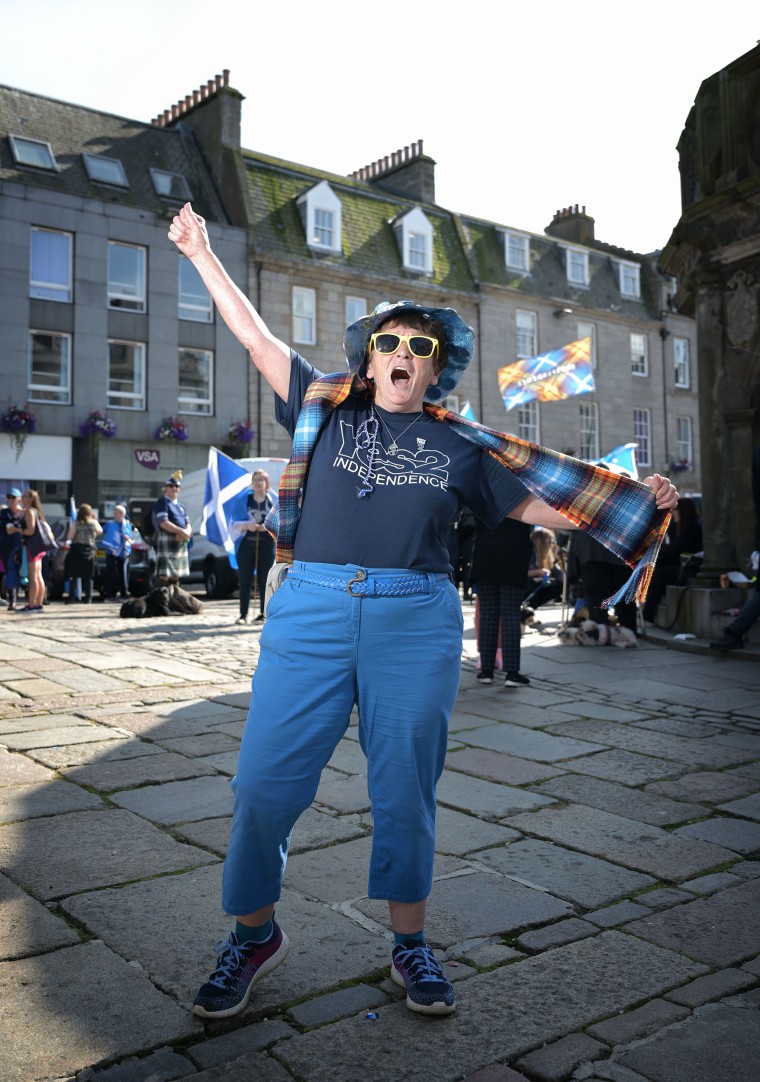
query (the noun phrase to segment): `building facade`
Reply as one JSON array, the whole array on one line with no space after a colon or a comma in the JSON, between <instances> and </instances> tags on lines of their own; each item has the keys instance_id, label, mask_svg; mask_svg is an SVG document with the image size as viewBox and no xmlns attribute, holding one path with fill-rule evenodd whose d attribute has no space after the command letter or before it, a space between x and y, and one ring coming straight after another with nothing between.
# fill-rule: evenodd
<instances>
[{"instance_id":1,"label":"building facade","mask_svg":"<svg viewBox=\"0 0 760 1082\"><path fill-rule=\"evenodd\" d=\"M39 424L23 455L45 437L71 442L71 480L79 499L143 495L152 453L161 453L161 468L204 466L209 444L225 446L230 423L246 414L254 430L251 455L287 456L290 440L273 419L272 396L166 238L167 222L190 190L194 207L208 220L212 243L234 280L243 286L272 331L325 372L342 368L344 327L386 298L455 307L476 331L476 357L448 405L458 410L468 404L478 421L592 460L635 440L642 472L678 472L681 490L700 491L695 323L670 305L676 283L657 269L657 256L626 252L595 240L593 219L577 206L558 211L542 235L444 210L435 201L435 164L419 141L344 177L240 148L241 97L225 73L144 125L1 88L0 215L12 225L3 259L2 325L10 335L0 363L11 399L30 402ZM590 336L596 390L564 401L527 405L506 413L498 385L498 369L516 359L546 352ZM37 250L63 258L70 245L70 295L36 296L37 280L31 270ZM52 349L50 334L69 341L70 387L38 390L38 376L57 363L36 364L34 350ZM94 408L105 409L118 423L118 436L95 445L77 435L79 422ZM122 161L130 186L92 180L86 159L97 155ZM17 137L51 145L58 171L15 159ZM188 423L189 439L180 443L155 440L154 433L165 416L176 416ZM140 308L135 308L135 264L146 267ZM136 379L133 346L143 346L143 384ZM0 475L14 476L0 457Z\"/></svg>"}]
</instances>

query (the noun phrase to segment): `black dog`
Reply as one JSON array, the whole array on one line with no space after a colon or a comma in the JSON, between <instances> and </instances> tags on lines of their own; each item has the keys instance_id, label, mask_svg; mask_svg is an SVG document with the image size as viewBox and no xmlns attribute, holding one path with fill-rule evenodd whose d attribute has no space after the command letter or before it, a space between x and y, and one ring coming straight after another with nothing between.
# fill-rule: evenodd
<instances>
[{"instance_id":1,"label":"black dog","mask_svg":"<svg viewBox=\"0 0 760 1082\"><path fill-rule=\"evenodd\" d=\"M167 587L160 587L151 591L147 597L132 598L123 603L120 610L120 616L127 618L139 618L157 616L170 616L170 595Z\"/></svg>"}]
</instances>

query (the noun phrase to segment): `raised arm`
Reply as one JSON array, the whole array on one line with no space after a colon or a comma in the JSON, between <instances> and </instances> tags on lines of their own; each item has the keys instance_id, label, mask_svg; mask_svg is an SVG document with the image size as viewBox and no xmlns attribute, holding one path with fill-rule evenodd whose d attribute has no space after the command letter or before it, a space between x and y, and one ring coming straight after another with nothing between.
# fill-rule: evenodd
<instances>
[{"instance_id":1,"label":"raised arm","mask_svg":"<svg viewBox=\"0 0 760 1082\"><path fill-rule=\"evenodd\" d=\"M191 260L205 284L227 326L249 353L254 364L278 396L287 402L290 376L290 350L286 344L274 337L249 300L232 280L211 248L204 219L192 210L191 204L187 203L173 219L168 235L183 255Z\"/></svg>"}]
</instances>

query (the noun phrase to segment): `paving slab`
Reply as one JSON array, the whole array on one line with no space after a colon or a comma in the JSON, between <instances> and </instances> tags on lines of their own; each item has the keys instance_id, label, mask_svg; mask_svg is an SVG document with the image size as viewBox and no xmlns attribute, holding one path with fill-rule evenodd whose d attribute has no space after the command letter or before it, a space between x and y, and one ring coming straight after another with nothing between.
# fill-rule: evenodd
<instances>
[{"instance_id":1,"label":"paving slab","mask_svg":"<svg viewBox=\"0 0 760 1082\"><path fill-rule=\"evenodd\" d=\"M192 1063L183 1056L167 1049L163 1049L141 1058L129 1057L121 1063L95 1072L91 1078L98 1082L173 1082L173 1080L182 1079L194 1073ZM79 1075L80 1082L85 1082L86 1071Z\"/></svg>"},{"instance_id":2,"label":"paving slab","mask_svg":"<svg viewBox=\"0 0 760 1082\"><path fill-rule=\"evenodd\" d=\"M200 1029L199 1023L156 988L141 974L99 941L63 948L50 954L0 963L0 997L3 1003L3 1044L0 1053L0 1074L5 1082L28 1082L32 1079L67 1077L103 1059L129 1055L160 1044L184 1039Z\"/></svg>"},{"instance_id":3,"label":"paving slab","mask_svg":"<svg viewBox=\"0 0 760 1082\"><path fill-rule=\"evenodd\" d=\"M722 817L713 818L677 828L676 834L687 838L700 839L704 842L721 846L728 850L746 856L760 855L760 824L751 821Z\"/></svg>"},{"instance_id":4,"label":"paving slab","mask_svg":"<svg viewBox=\"0 0 760 1082\"><path fill-rule=\"evenodd\" d=\"M100 740L86 743L31 749L28 753L35 761L57 771L63 767L124 760L146 756L162 754L162 749L158 746L137 738L123 736L119 739L119 734L115 733L116 739Z\"/></svg>"},{"instance_id":5,"label":"paving slab","mask_svg":"<svg viewBox=\"0 0 760 1082\"><path fill-rule=\"evenodd\" d=\"M667 909L679 904L693 900L693 896L687 890L674 888L659 888L652 891L645 892L637 896L636 902L656 911Z\"/></svg>"},{"instance_id":6,"label":"paving slab","mask_svg":"<svg viewBox=\"0 0 760 1082\"><path fill-rule=\"evenodd\" d=\"M587 1033L611 1046L627 1044L633 1041L642 1039L689 1016L689 1012L686 1008L656 997L638 1008L595 1024L587 1029Z\"/></svg>"},{"instance_id":7,"label":"paving slab","mask_svg":"<svg viewBox=\"0 0 760 1082\"><path fill-rule=\"evenodd\" d=\"M751 880L713 895L637 920L626 926L626 932L662 946L682 951L689 956L712 966L723 968L745 961L757 954L760 941L760 880Z\"/></svg>"},{"instance_id":8,"label":"paving slab","mask_svg":"<svg viewBox=\"0 0 760 1082\"><path fill-rule=\"evenodd\" d=\"M579 773L629 785L639 785L646 782L676 776L688 770L687 764L618 749L601 752L578 759L568 759L563 764L565 772Z\"/></svg>"},{"instance_id":9,"label":"paving slab","mask_svg":"<svg viewBox=\"0 0 760 1082\"><path fill-rule=\"evenodd\" d=\"M685 774L679 778L671 780L654 782L646 786L646 790L677 800L694 801L705 804L716 804L745 796L756 791L760 786L760 782L732 771L724 772L701 771Z\"/></svg>"},{"instance_id":10,"label":"paving slab","mask_svg":"<svg viewBox=\"0 0 760 1082\"><path fill-rule=\"evenodd\" d=\"M217 1037L211 1037L190 1047L187 1051L187 1055L198 1068L203 1069L223 1065L237 1058L266 1048L281 1040L294 1036L298 1031L291 1025L280 1019L266 1020L248 1025Z\"/></svg>"},{"instance_id":11,"label":"paving slab","mask_svg":"<svg viewBox=\"0 0 760 1082\"><path fill-rule=\"evenodd\" d=\"M489 748L521 757L550 763L600 751L600 744L582 740L571 739L529 729L509 723L502 723L482 727L457 734L459 739L467 745Z\"/></svg>"},{"instance_id":12,"label":"paving slab","mask_svg":"<svg viewBox=\"0 0 760 1082\"><path fill-rule=\"evenodd\" d=\"M8 823L18 820L26 820L68 812L103 808L103 801L96 795L88 792L75 784L57 779L42 783L38 782L32 785L16 786L0 789L0 823Z\"/></svg>"},{"instance_id":13,"label":"paving slab","mask_svg":"<svg viewBox=\"0 0 760 1082\"><path fill-rule=\"evenodd\" d=\"M646 915L651 911L645 906L627 899L610 906L586 914L584 919L603 928L612 928L641 916Z\"/></svg>"},{"instance_id":14,"label":"paving slab","mask_svg":"<svg viewBox=\"0 0 760 1082\"><path fill-rule=\"evenodd\" d=\"M758 1050L760 1046L760 1013L726 1005L716 1005L702 1010L698 1015L656 1036L652 1040L620 1054L616 1060L621 1066L637 1071L653 1082L735 1082L757 1078Z\"/></svg>"},{"instance_id":15,"label":"paving slab","mask_svg":"<svg viewBox=\"0 0 760 1082\"><path fill-rule=\"evenodd\" d=\"M695 894L707 895L715 893L728 887L738 885L742 878L729 872L717 872L685 881L681 885L681 889Z\"/></svg>"},{"instance_id":16,"label":"paving slab","mask_svg":"<svg viewBox=\"0 0 760 1082\"><path fill-rule=\"evenodd\" d=\"M239 751L240 742L226 733L216 732L211 732L192 736L169 738L164 738L160 734L155 737L157 743L167 750L181 754L188 757L200 757L228 751Z\"/></svg>"},{"instance_id":17,"label":"paving slab","mask_svg":"<svg viewBox=\"0 0 760 1082\"><path fill-rule=\"evenodd\" d=\"M571 805L561 808L550 808L511 817L505 823L529 835L536 835L577 850L621 864L626 867L650 874L666 882L675 882L707 870L732 858L731 852L712 843L682 836L681 831L691 830L689 826L673 834L652 826L593 808L577 805Z\"/></svg>"},{"instance_id":18,"label":"paving slab","mask_svg":"<svg viewBox=\"0 0 760 1082\"><path fill-rule=\"evenodd\" d=\"M89 726L92 721L72 713L58 712L53 713L22 715L0 720L0 735L18 733L31 731L74 726Z\"/></svg>"},{"instance_id":19,"label":"paving slab","mask_svg":"<svg viewBox=\"0 0 760 1082\"><path fill-rule=\"evenodd\" d=\"M590 720L570 722L549 726L549 730L562 736L591 741L639 753L710 768L734 765L752 757L745 750L732 748L716 742L715 738L701 739L678 737L669 734L627 725Z\"/></svg>"},{"instance_id":20,"label":"paving slab","mask_svg":"<svg viewBox=\"0 0 760 1082\"><path fill-rule=\"evenodd\" d=\"M743 764L736 768L730 773L745 776L760 780L760 762L752 762Z\"/></svg>"},{"instance_id":21,"label":"paving slab","mask_svg":"<svg viewBox=\"0 0 760 1082\"><path fill-rule=\"evenodd\" d=\"M42 900L49 900L74 891L91 889L212 862L216 859L200 849L176 842L166 834L129 812L111 809L104 811L85 811L0 826L0 868L13 880Z\"/></svg>"},{"instance_id":22,"label":"paving slab","mask_svg":"<svg viewBox=\"0 0 760 1082\"><path fill-rule=\"evenodd\" d=\"M760 821L760 792L737 800L733 800L718 806L718 810L726 812L730 814L741 816Z\"/></svg>"},{"instance_id":23,"label":"paving slab","mask_svg":"<svg viewBox=\"0 0 760 1082\"><path fill-rule=\"evenodd\" d=\"M213 944L226 937L232 921L221 912L221 864L217 866L129 885L118 890L95 891L70 897L62 903L62 908L126 959L138 961L155 982L187 1007L200 986L214 967ZM381 934L370 932L321 903L308 901L295 892L285 889L277 906L277 915L291 942L289 955L273 977L256 986L247 1011L266 1013L281 1006L330 989L343 982L362 980L389 965L392 941ZM172 920L163 924L160 936L156 936L156 913L171 912ZM188 951L188 941L195 946Z\"/></svg>"},{"instance_id":24,"label":"paving slab","mask_svg":"<svg viewBox=\"0 0 760 1082\"><path fill-rule=\"evenodd\" d=\"M522 950L532 954L551 949L594 935L598 934L598 928L584 920L576 918L569 918L538 929L526 932L519 936L516 941L517 946Z\"/></svg>"},{"instance_id":25,"label":"paving slab","mask_svg":"<svg viewBox=\"0 0 760 1082\"><path fill-rule=\"evenodd\" d=\"M561 776L563 771L545 764L540 764L519 757L480 748L463 748L448 755L445 768L473 775L494 782L499 782L517 786L525 785L542 779Z\"/></svg>"},{"instance_id":26,"label":"paving slab","mask_svg":"<svg viewBox=\"0 0 760 1082\"><path fill-rule=\"evenodd\" d=\"M389 998L379 989L361 983L320 996L315 997L290 1009L288 1013L299 1026L306 1028L321 1025L354 1015L360 1012L373 1011L389 1002Z\"/></svg>"},{"instance_id":27,"label":"paving slab","mask_svg":"<svg viewBox=\"0 0 760 1082\"><path fill-rule=\"evenodd\" d=\"M80 937L65 921L23 891L4 876L0 874L0 910L2 917L0 924L0 959L13 959L45 952L55 948L80 942Z\"/></svg>"},{"instance_id":28,"label":"paving slab","mask_svg":"<svg viewBox=\"0 0 760 1082\"><path fill-rule=\"evenodd\" d=\"M11 753L4 748L0 747L0 788L18 786L25 786L37 782L46 782L52 780L51 771L32 761L24 755Z\"/></svg>"},{"instance_id":29,"label":"paving slab","mask_svg":"<svg viewBox=\"0 0 760 1082\"><path fill-rule=\"evenodd\" d=\"M152 822L169 825L231 814L233 804L233 795L228 778L217 775L150 786L145 788L125 791L115 794L111 799L120 807L125 808Z\"/></svg>"},{"instance_id":30,"label":"paving slab","mask_svg":"<svg viewBox=\"0 0 760 1082\"><path fill-rule=\"evenodd\" d=\"M153 783L168 782L214 774L213 768L176 753L166 752L161 754L137 757L119 761L92 763L85 765L61 768L61 773L73 782L104 792L108 792Z\"/></svg>"},{"instance_id":31,"label":"paving slab","mask_svg":"<svg viewBox=\"0 0 760 1082\"><path fill-rule=\"evenodd\" d=\"M532 791L550 795L569 801L594 807L601 810L614 812L625 817L658 826L663 826L683 823L690 819L707 815L709 810L701 805L672 800L664 796L645 792L615 783L592 777L568 774L548 780L532 787Z\"/></svg>"},{"instance_id":32,"label":"paving slab","mask_svg":"<svg viewBox=\"0 0 760 1082\"><path fill-rule=\"evenodd\" d=\"M515 813L556 803L553 797L526 791L513 786L491 782L473 776L445 770L435 790L438 802L485 818L498 819Z\"/></svg>"},{"instance_id":33,"label":"paving slab","mask_svg":"<svg viewBox=\"0 0 760 1082\"><path fill-rule=\"evenodd\" d=\"M226 1064L206 1070L192 1076L194 1082L292 1082L292 1076L277 1061L267 1054L263 1053L251 1053L234 1060Z\"/></svg>"},{"instance_id":34,"label":"paving slab","mask_svg":"<svg viewBox=\"0 0 760 1082\"><path fill-rule=\"evenodd\" d=\"M453 1082L497 1062L508 1061L593 1022L600 1016L624 1009L676 985L682 973L696 976L700 966L672 952L659 950L621 933L607 932L588 940L577 942L467 980L460 988L457 1011L432 1031L429 1023L424 1040L433 1041L445 1052L436 1057L436 1079ZM409 1082L409 1048L416 1048L422 1038L421 1021L399 1003L379 1009L379 1024L369 1025L363 1018L348 1019L284 1042L277 1050L278 1057L297 1075L312 1082L356 1082L356 1064L362 1063L362 1078L368 1082Z\"/></svg>"},{"instance_id":35,"label":"paving slab","mask_svg":"<svg viewBox=\"0 0 760 1082\"><path fill-rule=\"evenodd\" d=\"M4 735L1 743L11 750L21 751L72 744L112 740L124 740L124 736L107 727L88 722L83 725L48 728Z\"/></svg>"},{"instance_id":36,"label":"paving slab","mask_svg":"<svg viewBox=\"0 0 760 1082\"><path fill-rule=\"evenodd\" d=\"M608 1050L605 1045L585 1034L571 1034L530 1053L517 1061L517 1066L527 1072L541 1082L563 1082L574 1069L584 1063L606 1057Z\"/></svg>"},{"instance_id":37,"label":"paving slab","mask_svg":"<svg viewBox=\"0 0 760 1082\"><path fill-rule=\"evenodd\" d=\"M197 763L223 774L230 778L234 777L237 771L239 756L239 750L218 753L213 755L200 757L195 760Z\"/></svg>"},{"instance_id":38,"label":"paving slab","mask_svg":"<svg viewBox=\"0 0 760 1082\"><path fill-rule=\"evenodd\" d=\"M360 775L349 776L335 780L321 781L315 798L315 802L339 812L361 812L370 810L370 802L367 785L367 778Z\"/></svg>"},{"instance_id":39,"label":"paving slab","mask_svg":"<svg viewBox=\"0 0 760 1082\"><path fill-rule=\"evenodd\" d=\"M327 765L332 768L350 774L367 775L367 761L363 751L356 741L346 739L342 739L336 747Z\"/></svg>"},{"instance_id":40,"label":"paving slab","mask_svg":"<svg viewBox=\"0 0 760 1082\"><path fill-rule=\"evenodd\" d=\"M457 942L477 936L506 935L523 928L528 928L574 914L573 906L548 894L497 875L482 872L435 880L428 905L425 927L427 937L429 941L446 948ZM376 900L362 900L355 903L357 909L381 923L387 919L387 904Z\"/></svg>"},{"instance_id":41,"label":"paving slab","mask_svg":"<svg viewBox=\"0 0 760 1082\"><path fill-rule=\"evenodd\" d=\"M544 841L526 839L511 844L506 848L488 850L478 854L478 860L497 869L505 875L509 875L588 909L595 909L655 883L650 876L626 869L615 864Z\"/></svg>"},{"instance_id":42,"label":"paving slab","mask_svg":"<svg viewBox=\"0 0 760 1082\"><path fill-rule=\"evenodd\" d=\"M758 979L748 972L730 968L702 976L682 987L667 993L667 999L690 1008L696 1008L712 1000L722 999L755 986Z\"/></svg>"},{"instance_id":43,"label":"paving slab","mask_svg":"<svg viewBox=\"0 0 760 1082\"><path fill-rule=\"evenodd\" d=\"M60 685L49 679L29 677L30 678L9 681L4 685L7 690L25 698L42 698L46 696L53 695L60 692Z\"/></svg>"},{"instance_id":44,"label":"paving slab","mask_svg":"<svg viewBox=\"0 0 760 1082\"><path fill-rule=\"evenodd\" d=\"M484 848L494 846L519 839L521 835L516 831L445 807L438 807L436 813L436 852L462 856Z\"/></svg>"}]
</instances>

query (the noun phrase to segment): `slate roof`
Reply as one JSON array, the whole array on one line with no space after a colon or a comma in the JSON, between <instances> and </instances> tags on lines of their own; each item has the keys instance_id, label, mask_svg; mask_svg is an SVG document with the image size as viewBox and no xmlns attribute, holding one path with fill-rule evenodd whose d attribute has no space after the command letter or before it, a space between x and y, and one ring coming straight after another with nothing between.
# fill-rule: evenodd
<instances>
[{"instance_id":1,"label":"slate roof","mask_svg":"<svg viewBox=\"0 0 760 1082\"><path fill-rule=\"evenodd\" d=\"M297 164L244 150L243 159L246 170L252 213L253 251L272 256L300 260L312 265L328 265L334 268L345 267L348 271L450 290L472 291L474 284L453 216L440 208L401 198L366 182L319 171ZM342 204L342 255L317 252L308 247L296 199L324 179ZM433 230L433 275L421 275L405 270L393 230L394 220L418 206L426 213Z\"/></svg>"},{"instance_id":2,"label":"slate roof","mask_svg":"<svg viewBox=\"0 0 760 1082\"><path fill-rule=\"evenodd\" d=\"M226 222L224 211L210 183L191 132L181 125L166 129L0 85L0 181L16 181L29 187L53 190L77 197L97 199L149 211L159 216L178 203L156 194L149 170L153 168L186 176L195 209L210 221ZM16 165L7 134L49 142L59 167L58 172ZM82 157L83 152L103 155L121 160L129 183L128 189L94 182L89 179Z\"/></svg>"}]
</instances>

